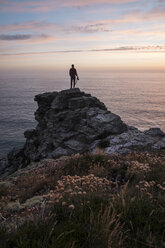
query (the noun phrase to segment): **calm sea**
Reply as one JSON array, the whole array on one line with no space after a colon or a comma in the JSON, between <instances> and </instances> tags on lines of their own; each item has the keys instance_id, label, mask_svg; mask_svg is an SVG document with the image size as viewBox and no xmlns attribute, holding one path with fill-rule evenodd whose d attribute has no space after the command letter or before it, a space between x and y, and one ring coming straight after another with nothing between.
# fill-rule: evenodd
<instances>
[{"instance_id":1,"label":"calm sea","mask_svg":"<svg viewBox=\"0 0 165 248\"><path fill-rule=\"evenodd\" d=\"M80 89L97 97L104 102L110 111L120 115L123 121L130 125L135 126L141 130L147 129L151 127L159 127L165 131L165 73L119 73L115 72L89 73L79 73L80 80L77 85ZM7 154L14 146L21 147L25 141L23 133L26 129L30 129L36 127L36 122L34 119L34 111L36 110L37 106L33 99L36 94L52 91L58 91L69 88L69 79L67 73L47 72L20 72L6 73L4 72L0 74L0 154Z\"/></svg>"}]
</instances>

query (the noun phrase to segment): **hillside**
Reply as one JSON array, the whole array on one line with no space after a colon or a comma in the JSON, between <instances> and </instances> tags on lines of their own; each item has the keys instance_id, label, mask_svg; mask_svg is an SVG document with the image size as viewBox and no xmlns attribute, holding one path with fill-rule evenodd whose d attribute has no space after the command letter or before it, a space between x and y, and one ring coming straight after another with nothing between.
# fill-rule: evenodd
<instances>
[{"instance_id":1,"label":"hillside","mask_svg":"<svg viewBox=\"0 0 165 248\"><path fill-rule=\"evenodd\" d=\"M109 111L99 99L77 89L53 92L37 95L35 99L39 106L35 113L35 117L38 123L35 129L25 131L26 142L21 149L14 148L8 155L7 159L0 158L0 247L7 248L114 248L123 247L144 248L148 247L163 248L165 243L165 133L158 128L152 128L143 132L124 123L119 116Z\"/></svg>"}]
</instances>

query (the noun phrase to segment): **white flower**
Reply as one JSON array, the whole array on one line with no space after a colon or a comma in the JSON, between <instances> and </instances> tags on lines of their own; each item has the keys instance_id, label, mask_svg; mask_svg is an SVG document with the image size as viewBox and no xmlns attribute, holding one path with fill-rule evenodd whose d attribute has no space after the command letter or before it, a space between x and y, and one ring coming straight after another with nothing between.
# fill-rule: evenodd
<instances>
[{"instance_id":1,"label":"white flower","mask_svg":"<svg viewBox=\"0 0 165 248\"><path fill-rule=\"evenodd\" d=\"M75 206L72 204L67 207L72 210L75 209Z\"/></svg>"}]
</instances>

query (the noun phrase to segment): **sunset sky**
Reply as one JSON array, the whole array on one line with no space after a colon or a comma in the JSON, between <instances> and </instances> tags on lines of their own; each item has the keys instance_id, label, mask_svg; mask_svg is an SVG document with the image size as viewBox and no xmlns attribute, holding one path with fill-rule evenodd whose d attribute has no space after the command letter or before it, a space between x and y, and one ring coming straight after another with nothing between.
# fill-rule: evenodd
<instances>
[{"instance_id":1,"label":"sunset sky","mask_svg":"<svg viewBox=\"0 0 165 248\"><path fill-rule=\"evenodd\" d=\"M165 71L165 0L65 0L39 0L35 1L17 0L0 0L0 69L39 69L43 68L50 69L61 69L66 68L73 63L84 69L117 70L154 70Z\"/></svg>"}]
</instances>

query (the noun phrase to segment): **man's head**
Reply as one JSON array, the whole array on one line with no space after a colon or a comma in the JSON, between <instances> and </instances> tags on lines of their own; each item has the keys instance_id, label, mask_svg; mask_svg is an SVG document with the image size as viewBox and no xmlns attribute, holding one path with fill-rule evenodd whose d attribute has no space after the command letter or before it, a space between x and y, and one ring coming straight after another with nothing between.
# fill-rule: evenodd
<instances>
[{"instance_id":1,"label":"man's head","mask_svg":"<svg viewBox=\"0 0 165 248\"><path fill-rule=\"evenodd\" d=\"M72 68L74 68L74 64L72 64Z\"/></svg>"}]
</instances>

